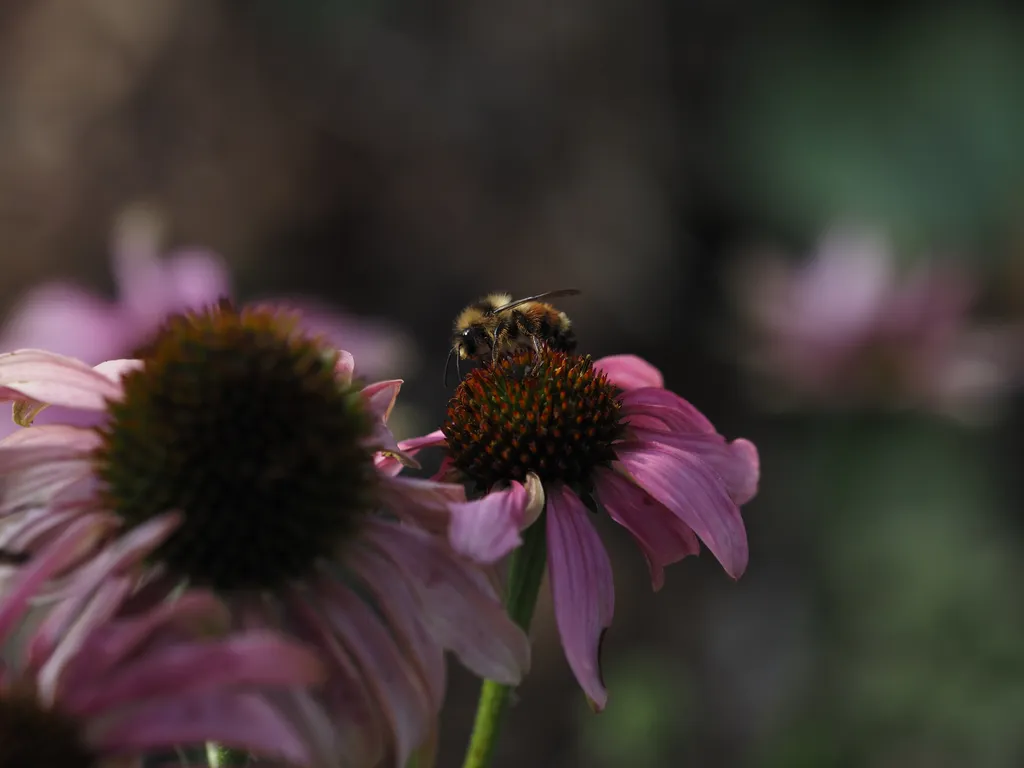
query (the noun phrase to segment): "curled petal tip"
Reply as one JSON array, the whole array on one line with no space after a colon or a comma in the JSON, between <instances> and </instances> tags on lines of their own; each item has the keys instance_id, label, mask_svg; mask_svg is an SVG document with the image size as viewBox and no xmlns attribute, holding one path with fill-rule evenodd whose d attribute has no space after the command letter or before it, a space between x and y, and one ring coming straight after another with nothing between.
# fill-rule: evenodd
<instances>
[{"instance_id":1,"label":"curled petal tip","mask_svg":"<svg viewBox=\"0 0 1024 768\"><path fill-rule=\"evenodd\" d=\"M379 452L382 456L394 459L405 467L412 469L421 469L422 465L410 454L403 451L384 450Z\"/></svg>"},{"instance_id":2,"label":"curled petal tip","mask_svg":"<svg viewBox=\"0 0 1024 768\"><path fill-rule=\"evenodd\" d=\"M544 508L545 500L543 485L540 479L536 474L531 472L527 476L526 481L524 485L527 493L527 503L524 510L521 528L524 529L532 525L539 517Z\"/></svg>"},{"instance_id":3,"label":"curled petal tip","mask_svg":"<svg viewBox=\"0 0 1024 768\"><path fill-rule=\"evenodd\" d=\"M47 404L32 400L18 400L13 403L12 415L13 420L18 426L25 427L31 426L38 414L48 407Z\"/></svg>"}]
</instances>

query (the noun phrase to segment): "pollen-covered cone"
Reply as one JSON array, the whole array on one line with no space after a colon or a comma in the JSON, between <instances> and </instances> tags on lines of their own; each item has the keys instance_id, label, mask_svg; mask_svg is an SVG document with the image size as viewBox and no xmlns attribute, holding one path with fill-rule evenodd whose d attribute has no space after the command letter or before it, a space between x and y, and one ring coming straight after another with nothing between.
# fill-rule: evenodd
<instances>
[{"instance_id":1,"label":"pollen-covered cone","mask_svg":"<svg viewBox=\"0 0 1024 768\"><path fill-rule=\"evenodd\" d=\"M697 552L702 540L732 578L740 578L749 555L745 527L738 508L755 496L759 477L758 452L752 443L743 439L727 442L704 416L685 400L664 388L661 373L636 356L622 355L596 361L543 349L536 358L528 351L471 372L455 392L442 431L400 444L410 454L431 446L443 446L448 452L438 476L465 478L486 493L482 499L455 506L451 532L453 547L482 562L495 562L521 543L520 530L536 521L544 508L549 574L557 623L568 662L595 709L602 709L608 700L599 665L601 641L614 612L614 587L610 560L590 520L592 511L602 509L632 534L649 563L654 589L662 587L665 566Z\"/></svg>"},{"instance_id":2,"label":"pollen-covered cone","mask_svg":"<svg viewBox=\"0 0 1024 768\"><path fill-rule=\"evenodd\" d=\"M321 766L403 765L416 748L431 743L445 688L445 649L479 674L514 685L530 662L527 638L506 615L485 571L450 547L447 536L452 506L466 500L460 485L394 476L383 454L402 457L386 423L402 382L388 381L360 386L353 379L354 358L302 333L295 319L266 308L238 310L226 303L205 312L172 317L138 360L111 361L95 367L44 351L27 350L0 356L0 396L15 400L15 412L28 419L41 402L104 413L107 422L99 431L64 425L32 426L0 441L0 471L6 486L0 505L0 548L33 556L70 531L88 532L52 587L77 604L121 573L140 599L161 599L184 582L212 589L227 604L234 626L279 628L317 648L327 664L328 678L317 695L292 691L274 697ZM153 549L144 561L135 556L140 548Z\"/></svg>"},{"instance_id":3,"label":"pollen-covered cone","mask_svg":"<svg viewBox=\"0 0 1024 768\"><path fill-rule=\"evenodd\" d=\"M300 644L267 631L226 633L229 617L223 605L208 592L193 591L144 611L125 611L130 582L114 575L91 594L56 603L26 641L17 661L0 662L0 767L37 766L51 768L130 768L142 765L145 754L212 741L297 765L310 765L312 754L300 733L268 696L320 683L326 671L315 655ZM52 539L31 561L8 581L0 605L0 644L21 626L29 605L47 579L80 558L98 532L88 521L79 521Z\"/></svg>"}]
</instances>

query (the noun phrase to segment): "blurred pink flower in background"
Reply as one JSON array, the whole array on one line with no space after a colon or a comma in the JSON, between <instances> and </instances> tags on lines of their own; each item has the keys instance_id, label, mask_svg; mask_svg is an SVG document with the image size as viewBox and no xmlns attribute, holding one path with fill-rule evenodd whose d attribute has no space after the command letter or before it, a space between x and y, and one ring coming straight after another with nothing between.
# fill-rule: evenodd
<instances>
[{"instance_id":1,"label":"blurred pink flower in background","mask_svg":"<svg viewBox=\"0 0 1024 768\"><path fill-rule=\"evenodd\" d=\"M738 307L748 323L749 340L742 359L755 374L755 391L774 405L844 407L852 406L921 407L963 418L977 417L1008 382L1009 351L1005 334L973 325L969 314L976 290L973 275L949 263L920 263L903 271L898 268L887 240L869 229L837 229L826 235L811 261L796 266L773 254L760 253L749 257L739 273L737 292Z\"/></svg>"},{"instance_id":2,"label":"blurred pink flower in background","mask_svg":"<svg viewBox=\"0 0 1024 768\"><path fill-rule=\"evenodd\" d=\"M193 591L144 613L119 616L129 592L127 579L115 576L107 580L88 600L56 603L26 640L17 660L0 661L0 766L83 766L137 768L147 752L214 742L307 765L310 752L284 715L263 695L293 687L303 689L322 680L324 670L312 652L263 630L217 637L228 630L228 612L210 593ZM20 628L46 577L80 555L83 530L69 530L11 580L0 608L0 645Z\"/></svg>"},{"instance_id":3,"label":"blurred pink flower in background","mask_svg":"<svg viewBox=\"0 0 1024 768\"><path fill-rule=\"evenodd\" d=\"M60 282L45 283L28 291L12 309L0 332L0 350L8 351L25 348L44 349L94 364L130 356L137 346L148 338L170 313L205 307L233 294L227 263L215 253L201 248L185 248L161 255L162 223L157 214L143 205L127 209L115 224L112 247L112 270L117 288L117 299L111 302L76 285ZM306 331L324 335L333 345L345 348L361 363L358 375L372 377L400 372L415 364L413 346L395 327L384 321L346 315L322 302L305 298L268 300L300 311ZM41 414L37 423L91 423L96 416L55 407ZM0 438L16 428L8 419L0 419Z\"/></svg>"}]
</instances>

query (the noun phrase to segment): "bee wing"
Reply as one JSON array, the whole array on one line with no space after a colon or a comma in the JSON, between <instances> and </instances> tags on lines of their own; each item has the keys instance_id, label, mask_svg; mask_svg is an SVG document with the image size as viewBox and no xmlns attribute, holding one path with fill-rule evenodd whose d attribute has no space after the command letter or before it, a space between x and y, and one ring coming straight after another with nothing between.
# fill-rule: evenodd
<instances>
[{"instance_id":1,"label":"bee wing","mask_svg":"<svg viewBox=\"0 0 1024 768\"><path fill-rule=\"evenodd\" d=\"M496 314L513 308L528 302L537 301L548 298L577 295L582 292L578 289L559 289L524 298L515 300L506 304L493 309L489 314Z\"/></svg>"}]
</instances>

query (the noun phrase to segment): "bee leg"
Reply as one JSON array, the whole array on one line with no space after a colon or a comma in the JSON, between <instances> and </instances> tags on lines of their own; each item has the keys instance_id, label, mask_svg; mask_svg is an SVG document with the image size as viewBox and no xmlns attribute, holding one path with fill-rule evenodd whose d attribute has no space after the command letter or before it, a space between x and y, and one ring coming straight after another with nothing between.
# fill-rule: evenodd
<instances>
[{"instance_id":1,"label":"bee leg","mask_svg":"<svg viewBox=\"0 0 1024 768\"><path fill-rule=\"evenodd\" d=\"M509 335L509 323L505 320L501 320L495 328L493 336L493 340L491 350L491 360L492 364L497 361L500 354L500 350L506 345Z\"/></svg>"}]
</instances>

